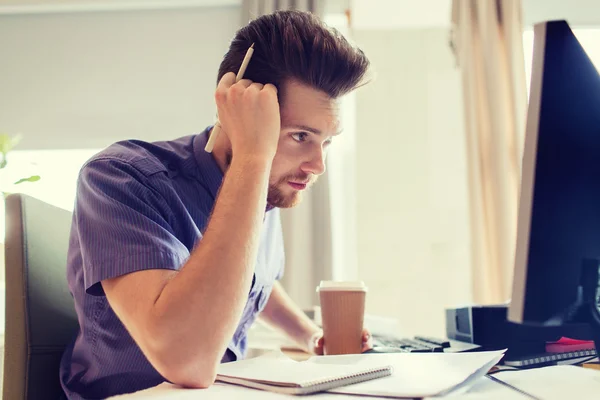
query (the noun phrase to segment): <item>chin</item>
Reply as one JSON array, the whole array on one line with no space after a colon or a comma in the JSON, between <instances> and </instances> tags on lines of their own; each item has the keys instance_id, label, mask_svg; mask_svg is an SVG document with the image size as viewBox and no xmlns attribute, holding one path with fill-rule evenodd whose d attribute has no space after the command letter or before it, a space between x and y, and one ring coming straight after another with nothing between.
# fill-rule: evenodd
<instances>
[{"instance_id":1,"label":"chin","mask_svg":"<svg viewBox=\"0 0 600 400\"><path fill-rule=\"evenodd\" d=\"M285 195L280 192L278 195L268 199L268 204L274 207L281 208L290 208L294 207L300 203L302 199L302 195L299 193L293 193Z\"/></svg>"}]
</instances>

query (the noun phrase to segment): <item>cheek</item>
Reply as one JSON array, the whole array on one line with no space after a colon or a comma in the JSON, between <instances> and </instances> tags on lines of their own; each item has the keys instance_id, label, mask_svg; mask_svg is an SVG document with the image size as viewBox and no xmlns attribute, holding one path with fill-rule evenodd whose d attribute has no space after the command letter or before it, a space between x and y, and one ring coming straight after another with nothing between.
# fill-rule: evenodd
<instances>
[{"instance_id":1,"label":"cheek","mask_svg":"<svg viewBox=\"0 0 600 400\"><path fill-rule=\"evenodd\" d=\"M295 142L288 137L279 139L278 148L272 164L272 171L278 171L279 173L288 171L288 172L294 168L294 163L301 162L302 158L301 147Z\"/></svg>"},{"instance_id":2,"label":"cheek","mask_svg":"<svg viewBox=\"0 0 600 400\"><path fill-rule=\"evenodd\" d=\"M287 134L285 135L280 137L279 141L278 142L278 146L277 153L280 154L285 155L289 157L295 150L298 146L294 146L298 143L294 142Z\"/></svg>"},{"instance_id":3,"label":"cheek","mask_svg":"<svg viewBox=\"0 0 600 400\"><path fill-rule=\"evenodd\" d=\"M278 152L274 158L272 164L270 174L270 183L272 184L276 182L286 173L286 169L285 156L283 156Z\"/></svg>"},{"instance_id":4,"label":"cheek","mask_svg":"<svg viewBox=\"0 0 600 400\"><path fill-rule=\"evenodd\" d=\"M284 140L280 140L278 144L278 148L276 158L279 157L282 161L282 163L286 163L288 167L293 166L294 163L301 164L306 158L311 156L311 151L314 150L309 143L299 143L288 137Z\"/></svg>"},{"instance_id":5,"label":"cheek","mask_svg":"<svg viewBox=\"0 0 600 400\"><path fill-rule=\"evenodd\" d=\"M270 183L273 184L279 183L281 179L288 176L297 174L300 169L300 165L293 160L297 159L291 155L282 152L278 152L275 156L272 163L270 175Z\"/></svg>"}]
</instances>

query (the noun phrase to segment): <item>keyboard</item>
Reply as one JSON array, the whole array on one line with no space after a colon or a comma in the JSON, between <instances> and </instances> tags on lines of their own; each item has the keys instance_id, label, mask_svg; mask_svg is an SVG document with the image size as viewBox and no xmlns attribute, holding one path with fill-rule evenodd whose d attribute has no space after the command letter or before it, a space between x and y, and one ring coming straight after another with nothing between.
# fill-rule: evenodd
<instances>
[{"instance_id":1,"label":"keyboard","mask_svg":"<svg viewBox=\"0 0 600 400\"><path fill-rule=\"evenodd\" d=\"M421 336L416 336L412 338L396 338L373 334L373 349L367 353L413 353L436 352L445 352L449 353L481 350L480 346L468 343L452 340ZM505 358L501 363L506 366L521 369L560 364L575 365L597 359L597 354L595 349L585 349L581 350L558 353L548 353L532 355L515 358Z\"/></svg>"},{"instance_id":2,"label":"keyboard","mask_svg":"<svg viewBox=\"0 0 600 400\"><path fill-rule=\"evenodd\" d=\"M581 363L590 361L597 357L596 350L594 349L587 349L575 351L558 353L547 353L521 357L514 359L510 358L503 361L505 365L520 368L529 368L560 364L571 365L576 365Z\"/></svg>"},{"instance_id":3,"label":"keyboard","mask_svg":"<svg viewBox=\"0 0 600 400\"><path fill-rule=\"evenodd\" d=\"M375 335L373 337L374 352L379 352L383 353L388 352L405 352L409 353L430 352L443 352L451 347L450 340L421 336L416 336L413 338L397 338Z\"/></svg>"}]
</instances>

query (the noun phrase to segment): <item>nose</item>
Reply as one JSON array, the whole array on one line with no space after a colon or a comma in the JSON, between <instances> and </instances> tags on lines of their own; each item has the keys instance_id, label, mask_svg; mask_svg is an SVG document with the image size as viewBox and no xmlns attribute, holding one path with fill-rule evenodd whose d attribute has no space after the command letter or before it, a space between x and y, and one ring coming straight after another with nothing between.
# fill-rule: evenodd
<instances>
[{"instance_id":1,"label":"nose","mask_svg":"<svg viewBox=\"0 0 600 400\"><path fill-rule=\"evenodd\" d=\"M316 176L322 175L325 172L326 168L325 164L326 154L325 150L321 147L314 152L313 156L310 160L303 163L301 167L302 171L308 174L312 174Z\"/></svg>"}]
</instances>

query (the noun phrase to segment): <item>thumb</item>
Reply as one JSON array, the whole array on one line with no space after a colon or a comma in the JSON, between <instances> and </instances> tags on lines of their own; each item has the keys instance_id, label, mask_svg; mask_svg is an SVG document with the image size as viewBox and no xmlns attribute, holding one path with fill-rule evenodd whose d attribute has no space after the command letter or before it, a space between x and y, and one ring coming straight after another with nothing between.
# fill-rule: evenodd
<instances>
[{"instance_id":1,"label":"thumb","mask_svg":"<svg viewBox=\"0 0 600 400\"><path fill-rule=\"evenodd\" d=\"M315 343L315 354L319 355L323 355L324 353L324 339L322 336L318 338Z\"/></svg>"}]
</instances>

